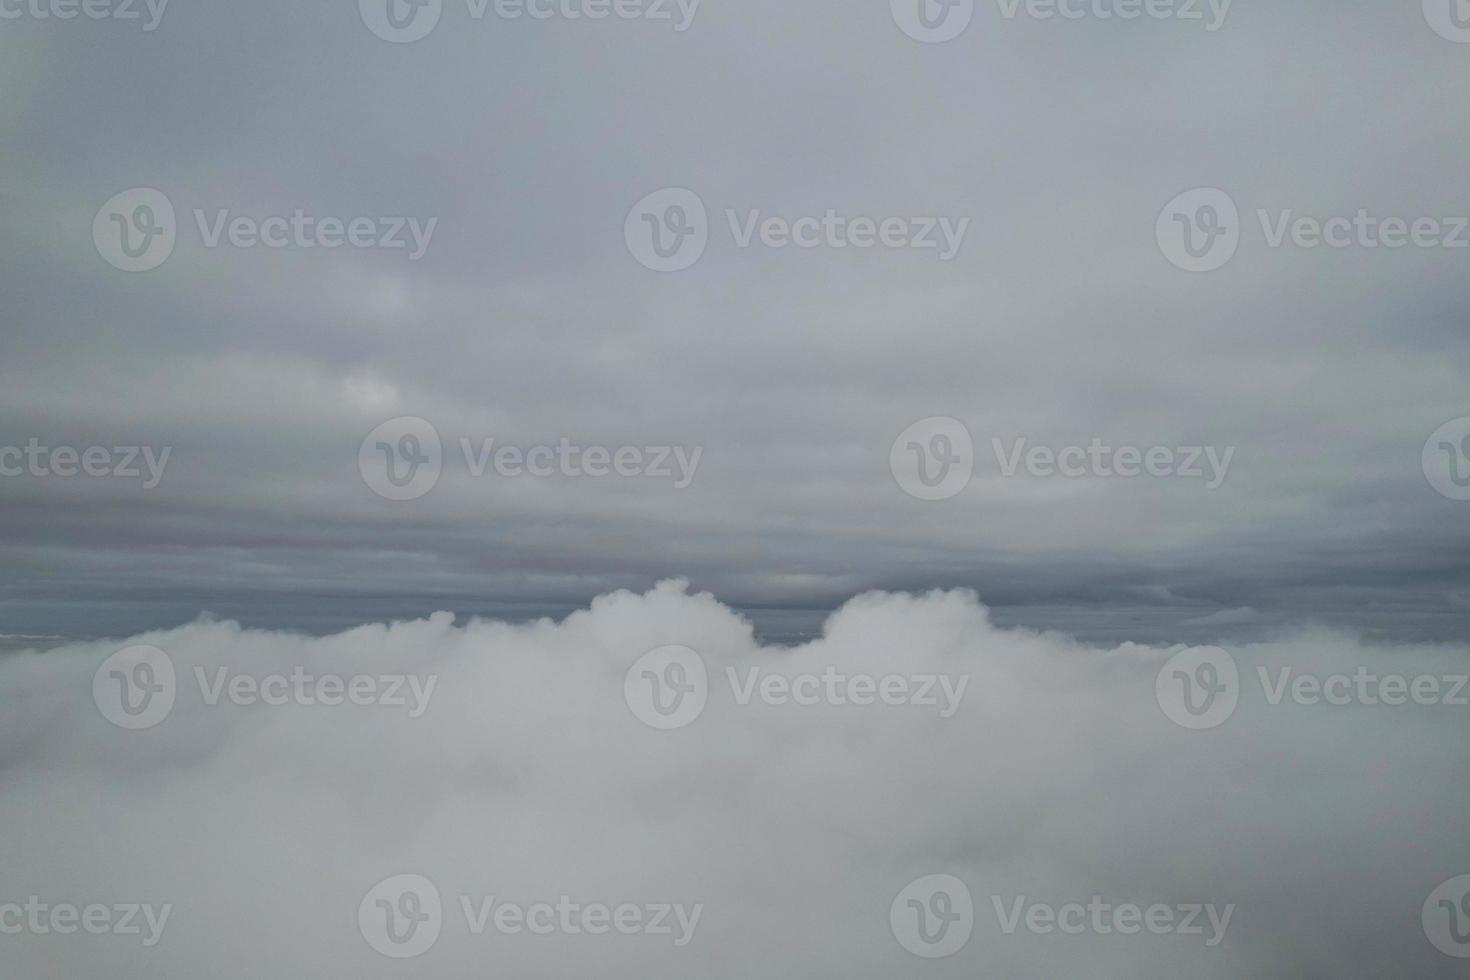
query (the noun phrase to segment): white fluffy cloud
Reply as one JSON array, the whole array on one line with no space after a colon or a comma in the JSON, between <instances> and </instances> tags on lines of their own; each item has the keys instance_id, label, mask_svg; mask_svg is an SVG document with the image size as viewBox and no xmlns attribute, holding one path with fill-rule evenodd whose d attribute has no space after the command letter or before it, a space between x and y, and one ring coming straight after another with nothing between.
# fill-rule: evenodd
<instances>
[{"instance_id":1,"label":"white fluffy cloud","mask_svg":"<svg viewBox=\"0 0 1470 980\"><path fill-rule=\"evenodd\" d=\"M448 614L317 638L206 621L121 642L83 644L0 658L0 902L173 906L158 944L123 935L0 935L0 974L19 977L655 977L1452 976L1463 963L1437 952L1421 928L1421 906L1439 883L1470 870L1464 839L1466 706L1269 703L1256 668L1315 675L1453 676L1468 663L1466 647L1378 647L1344 634L1305 631L1232 651L1242 676L1239 707L1222 727L1194 732L1172 723L1156 702L1155 676L1176 649L1086 647L1059 635L997 629L972 593L864 594L833 614L821 638L798 648L761 648L747 623L714 598L670 581L645 594L610 594L562 622L456 624ZM992 903L1089 903L1235 906L1226 935L1213 949L1198 935L1005 934ZM459 898L500 902L702 907L687 946L661 935L471 934ZM958 710L949 718L930 705L738 704L725 673L758 674L969 678ZM195 668L213 684L220 677L411 675L436 682L419 718L407 706L206 703ZM889 928L890 903L913 879L952 874L974 895L974 935L953 957L926 962L906 953ZM140 643L164 649L178 673L176 704L160 725L135 732L112 725L93 703L93 675L116 650ZM424 875L444 900L440 938L418 959L382 958L359 932L357 908L374 884L398 874ZM645 725L625 703L624 674L646 652L673 643L696 650L709 670L708 706L692 724L668 732Z\"/></svg>"}]
</instances>

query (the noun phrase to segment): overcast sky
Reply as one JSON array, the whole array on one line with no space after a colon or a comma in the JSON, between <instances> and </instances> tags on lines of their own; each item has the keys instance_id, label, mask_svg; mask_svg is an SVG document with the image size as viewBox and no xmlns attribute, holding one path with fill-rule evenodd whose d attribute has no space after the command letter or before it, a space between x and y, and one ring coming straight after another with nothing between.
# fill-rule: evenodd
<instances>
[{"instance_id":1,"label":"overcast sky","mask_svg":"<svg viewBox=\"0 0 1470 980\"><path fill-rule=\"evenodd\" d=\"M657 978L1458 977L1470 954L1465 716L1470 627L1470 113L1470 0L252 0L0 0L0 974L7 978ZM618 914L617 930L534 925L537 902ZM667 933L640 917L676 908Z\"/></svg>"},{"instance_id":2,"label":"overcast sky","mask_svg":"<svg viewBox=\"0 0 1470 980\"><path fill-rule=\"evenodd\" d=\"M0 633L98 637L187 622L206 610L258 625L325 629L442 609L523 618L678 574L754 615L763 636L806 635L843 599L868 587L971 586L1007 620L1123 639L1205 640L1288 621L1325 620L1402 638L1452 638L1470 625L1470 504L1435 492L1420 460L1432 432L1470 414L1467 249L1271 246L1256 213L1449 219L1464 214L1470 47L1439 37L1416 4L1339 0L1233 4L1222 23L1181 19L1040 19L980 3L966 31L942 44L908 37L885 2L708 1L671 19L506 19L446 0L435 30L412 44L382 40L350 2L222 4L172 0L158 20L0 20L0 296L0 444L170 450L160 478L0 477ZM515 445L701 449L693 478L471 475L459 439ZM1233 449L1224 478L1006 475L993 445L1083 446ZM740 225L759 217L941 218L964 233L952 258L941 248L740 247ZM312 218L436 221L418 259L411 248L208 245L221 211L259 221L300 211ZM1223 269L1185 272L1162 249L1155 222L1176 194L1219 187L1239 209L1238 250ZM358 466L365 437L401 416L429 421L444 444L441 479L416 500L384 500ZM908 494L889 464L899 434L934 416L961 422L973 440L973 479L942 501ZM176 211L174 252L156 270L126 273L106 261L93 232L115 194L156 188ZM664 188L688 189L706 206L707 249L689 269L652 271L628 244L640 200Z\"/></svg>"}]
</instances>

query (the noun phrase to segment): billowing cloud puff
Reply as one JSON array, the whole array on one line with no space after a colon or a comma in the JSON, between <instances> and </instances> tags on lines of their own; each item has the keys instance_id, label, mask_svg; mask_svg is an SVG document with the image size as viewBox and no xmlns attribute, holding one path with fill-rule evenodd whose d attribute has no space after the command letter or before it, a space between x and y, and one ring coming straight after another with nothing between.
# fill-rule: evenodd
<instances>
[{"instance_id":1,"label":"billowing cloud puff","mask_svg":"<svg viewBox=\"0 0 1470 980\"><path fill-rule=\"evenodd\" d=\"M1440 884L1470 871L1464 839L1466 732L1466 647L1373 645L1348 635L1307 630L1223 652L1082 645L1059 635L995 628L973 593L863 594L832 615L821 638L794 648L761 647L747 622L712 597L671 581L644 595L613 593L561 622L457 624L449 614L317 638L204 621L119 642L82 644L0 658L0 975L86 978L648 977L1456 976L1465 962L1437 949L1465 926L1453 887L1430 902ZM133 904L136 933L118 927Z\"/></svg>"}]
</instances>

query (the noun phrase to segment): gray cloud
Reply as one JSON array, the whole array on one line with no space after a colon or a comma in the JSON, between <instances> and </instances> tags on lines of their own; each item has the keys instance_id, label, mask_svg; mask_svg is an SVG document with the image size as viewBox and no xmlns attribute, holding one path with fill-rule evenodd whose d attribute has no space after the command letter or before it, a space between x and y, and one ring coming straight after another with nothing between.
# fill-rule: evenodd
<instances>
[{"instance_id":1,"label":"gray cloud","mask_svg":"<svg viewBox=\"0 0 1470 980\"><path fill-rule=\"evenodd\" d=\"M0 659L5 885L0 901L171 903L172 915L152 949L127 937L3 936L0 963L16 976L58 970L69 976L259 976L265 974L458 976L471 967L538 977L593 967L612 976L894 975L923 968L937 976L1386 974L1458 975L1422 932L1419 909L1434 888L1463 868L1463 707L1269 704L1255 673L1444 675L1464 671L1464 645L1380 645L1326 630L1293 631L1232 650L1243 677L1236 715L1214 730L1190 731L1169 721L1155 697L1155 676L1181 647L1085 646L1058 635L997 628L969 594L862 595L833 615L817 640L791 649L760 646L747 622L713 599L671 581L644 595L610 594L561 622L454 624L448 615L314 638L208 621L130 639L166 650L179 677L173 712L149 730L118 730L93 706L93 675L124 642L75 645ZM472 936L458 907L458 895L555 902L563 893L574 901L703 904L693 941L680 949L650 936ZM1060 905L1098 895L1108 903L1234 905L1222 943L1206 950L1200 936L1005 934L991 896ZM968 677L952 718L920 705L739 705L724 670L794 676L831 668L846 675ZM438 681L420 718L388 705L208 705L193 673L207 676L407 674ZM951 959L920 964L890 934L889 903L912 879L944 872L965 881L977 905L973 939ZM357 931L357 904L380 879L410 872L430 878L447 906L440 940L418 960L381 959ZM624 674L647 651L674 642L699 651L712 679L705 713L675 732L647 728L625 702Z\"/></svg>"},{"instance_id":2,"label":"gray cloud","mask_svg":"<svg viewBox=\"0 0 1470 980\"><path fill-rule=\"evenodd\" d=\"M474 938L450 925L417 974L666 975L1025 976L1455 975L1422 933L1419 908L1440 881L1463 874L1463 708L1268 705L1255 671L1464 673L1470 624L1469 504L1435 493L1421 468L1425 440L1448 420L1468 417L1465 250L1268 247L1257 215L1445 217L1463 213L1467 47L1438 38L1415 4L1236 2L1220 31L1180 21L1012 20L981 2L968 32L942 45L905 38L885 3L703 2L687 32L657 21L473 20L457 0L423 41L398 46L372 36L351 3L211 5L172 0L156 31L123 21L0 19L0 337L0 468L23 446L169 449L160 485L124 476L0 475L0 759L5 901L171 902L176 908L158 947L0 934L0 972L22 976L401 975L362 941L353 918L366 889L389 874L425 873L449 896L703 903L696 942L678 951L640 938ZM673 642L697 648L711 667L967 673L966 702L951 720L906 710L741 708L719 697L688 730L652 732L622 702L623 671L644 651ZM105 722L88 696L102 660L132 642L163 647L181 671L433 673L440 683L422 719L375 709L203 706L195 688L157 729L127 733ZM1235 903L1228 938L1208 953L1189 937L1003 936L991 895L1059 904L1098 894L1113 902ZM725 214L969 219L961 251L738 248ZM193 215L437 218L425 255L375 248L206 248ZM459 439L515 446L700 447L693 485L644 478L471 475ZM991 446L1206 447L1235 450L1226 479L1006 476ZM918 965L888 932L889 902L917 876L956 875L977 899L976 937L953 959ZM1201 733L1174 726L1155 704L1154 677L1175 652L1228 643L1247 685L1228 725ZM1208 275L1175 269L1154 236L1165 203L1193 187L1221 187L1239 207L1243 236L1233 261ZM691 269L663 275L640 266L622 236L633 203L662 187L692 188L709 211L710 244ZM163 191L180 219L174 253L151 273L119 272L91 240L104 201L137 186ZM432 421L447 454L433 491L399 503L376 495L357 465L366 435L405 415ZM948 500L915 500L889 469L895 438L938 415L962 422L976 444L972 479Z\"/></svg>"},{"instance_id":3,"label":"gray cloud","mask_svg":"<svg viewBox=\"0 0 1470 980\"><path fill-rule=\"evenodd\" d=\"M1442 638L1464 631L1463 508L1428 491L1416 459L1426 436L1467 413L1463 258L1458 252L1269 250L1252 227L1255 208L1313 214L1447 215L1458 208L1465 121L1447 102L1465 73L1464 51L1436 37L1415 10L1311 2L1285 11L1238 4L1215 34L1176 22L1009 22L984 4L964 36L935 47L904 38L882 6L755 4L705 4L686 33L648 22L470 21L454 2L430 38L400 47L373 38L351 10L268 3L227 10L175 3L152 34L108 22L7 21L4 168L7 359L0 367L0 443L173 445L170 477L149 495L117 483L1 480L0 537L14 631L85 635L175 622L226 603L252 623L297 625L272 611L303 589L389 604L421 594L524 599L523 609L565 608L609 588L685 574L746 606L826 609L865 586L973 585L1003 608L1073 604L1099 564L1125 589L1188 580L1213 611L1292 600L1291 616L1339 616L1305 599L1348 585ZM690 492L604 481L446 481L412 506L386 506L366 491L353 466L361 437L397 414L429 417L449 438L703 445L703 469ZM1119 444L1237 446L1229 481L1216 493L1172 481L1087 480L1066 487L1000 479L984 447L994 438L1065 446L1097 437ZM973 219L960 256L738 249L722 229L724 208L781 214L946 215ZM240 214L412 215L441 221L422 262L392 252L204 249L192 225L194 208ZM902 495L886 470L888 445L910 423L935 414L964 420L981 448L976 481L961 498L931 506ZM715 240L693 270L663 277L638 267L620 240L626 210L653 187L694 187L710 207ZM131 277L102 264L85 231L103 200L131 185L162 188L181 213L180 245L163 269ZM1247 239L1229 267L1209 276L1185 275L1162 260L1152 219L1182 188L1226 187L1243 210ZM141 591L199 597L124 623L104 607L142 599Z\"/></svg>"}]
</instances>

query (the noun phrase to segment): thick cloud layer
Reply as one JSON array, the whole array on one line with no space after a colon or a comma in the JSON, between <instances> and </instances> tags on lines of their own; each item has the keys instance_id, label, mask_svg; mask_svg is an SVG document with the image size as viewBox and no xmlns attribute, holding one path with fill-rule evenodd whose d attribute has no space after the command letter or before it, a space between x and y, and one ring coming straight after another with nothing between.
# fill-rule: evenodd
<instances>
[{"instance_id":1,"label":"thick cloud layer","mask_svg":"<svg viewBox=\"0 0 1470 980\"><path fill-rule=\"evenodd\" d=\"M1465 646L1379 646L1342 633L1304 630L1229 651L1242 676L1234 714L1215 728L1188 728L1170 719L1155 680L1184 648L1088 647L1060 635L997 628L972 593L862 594L829 618L821 638L793 649L758 646L749 624L711 596L668 581L647 594L611 593L561 622L457 624L449 614L316 638L207 621L115 642L76 645L0 658L0 903L172 905L156 945L137 935L0 935L0 973L9 976L152 978L365 977L1025 977L1456 976L1463 967L1429 942L1420 912L1437 885L1470 870L1464 839L1466 706L1272 703L1257 673L1434 676L1465 673ZM459 898L531 906L538 902L701 908L689 934L544 935L469 929ZM1023 896L1031 903L1232 908L1217 944L1203 915L1203 934L1006 933L1001 921ZM196 681L197 668L211 689L222 677L408 675L435 685L417 717L411 704L233 704L227 686L212 706ZM735 697L755 667L763 676L944 677L963 695L948 718L942 704L782 704ZM891 907L910 882L938 873L959 879L974 899L973 935L950 958L926 960L908 953L890 922ZM437 942L411 961L380 956L357 919L374 885L405 873L431 880L444 904ZM164 650L179 679L171 712L151 728L124 729L105 718L93 678L116 651L141 644ZM625 687L631 667L670 644L695 650L710 676L704 712L667 731Z\"/></svg>"}]
</instances>

